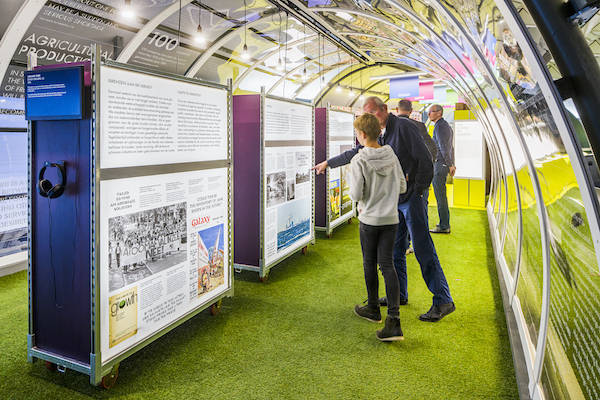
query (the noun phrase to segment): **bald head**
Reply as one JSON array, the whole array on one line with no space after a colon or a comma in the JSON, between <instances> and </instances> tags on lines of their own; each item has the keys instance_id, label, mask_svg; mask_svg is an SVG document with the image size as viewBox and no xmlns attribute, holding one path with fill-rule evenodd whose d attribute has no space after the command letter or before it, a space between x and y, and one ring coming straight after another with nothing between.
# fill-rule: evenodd
<instances>
[{"instance_id":1,"label":"bald head","mask_svg":"<svg viewBox=\"0 0 600 400\"><path fill-rule=\"evenodd\" d=\"M374 115L378 120L382 128L386 127L388 116L387 106L379 97L371 96L366 99L363 105L363 111L370 114Z\"/></svg>"},{"instance_id":2,"label":"bald head","mask_svg":"<svg viewBox=\"0 0 600 400\"><path fill-rule=\"evenodd\" d=\"M387 111L387 106L379 97L375 96L369 96L365 101L363 107L369 104L380 109L384 107Z\"/></svg>"},{"instance_id":3,"label":"bald head","mask_svg":"<svg viewBox=\"0 0 600 400\"><path fill-rule=\"evenodd\" d=\"M434 122L436 122L443 117L443 108L441 105L437 104L432 104L434 105L431 105L428 112L429 116L429 119Z\"/></svg>"}]
</instances>

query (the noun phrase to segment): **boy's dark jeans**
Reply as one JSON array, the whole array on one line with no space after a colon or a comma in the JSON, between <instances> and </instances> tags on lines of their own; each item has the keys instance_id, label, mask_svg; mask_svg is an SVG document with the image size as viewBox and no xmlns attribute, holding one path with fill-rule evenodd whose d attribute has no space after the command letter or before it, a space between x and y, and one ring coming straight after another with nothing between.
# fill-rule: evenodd
<instances>
[{"instance_id":1,"label":"boy's dark jeans","mask_svg":"<svg viewBox=\"0 0 600 400\"><path fill-rule=\"evenodd\" d=\"M396 224L392 225L376 226L368 225L360 222L360 239L363 256L364 273L368 296L368 305L374 309L379 307L378 296L379 283L377 269L378 263L385 283L388 306L388 316L398 318L399 316L399 281L393 263L393 249L397 228Z\"/></svg>"}]
</instances>

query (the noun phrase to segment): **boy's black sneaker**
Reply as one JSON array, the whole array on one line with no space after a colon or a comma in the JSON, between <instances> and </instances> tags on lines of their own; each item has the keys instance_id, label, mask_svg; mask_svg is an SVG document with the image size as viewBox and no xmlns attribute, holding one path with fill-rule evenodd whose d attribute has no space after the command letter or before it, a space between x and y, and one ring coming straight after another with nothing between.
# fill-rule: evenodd
<instances>
[{"instance_id":1,"label":"boy's black sneaker","mask_svg":"<svg viewBox=\"0 0 600 400\"><path fill-rule=\"evenodd\" d=\"M372 308L367 305L363 306L355 305L354 311L356 315L372 322L381 323L381 314L379 308L375 309Z\"/></svg>"},{"instance_id":2,"label":"boy's black sneaker","mask_svg":"<svg viewBox=\"0 0 600 400\"><path fill-rule=\"evenodd\" d=\"M385 325L383 329L377 331L376 334L377 338L381 341L398 341L404 339L399 318L393 318L388 315L385 321Z\"/></svg>"}]
</instances>

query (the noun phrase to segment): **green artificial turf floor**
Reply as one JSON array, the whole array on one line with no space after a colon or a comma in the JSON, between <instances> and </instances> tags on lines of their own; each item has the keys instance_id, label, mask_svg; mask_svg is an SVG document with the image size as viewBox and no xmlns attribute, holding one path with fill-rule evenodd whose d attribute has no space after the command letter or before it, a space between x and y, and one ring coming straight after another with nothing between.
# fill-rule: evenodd
<instances>
[{"instance_id":1,"label":"green artificial turf floor","mask_svg":"<svg viewBox=\"0 0 600 400\"><path fill-rule=\"evenodd\" d=\"M457 308L455 313L435 324L418 321L417 315L429 309L431 301L414 255L408 256L409 304L400 309L405 340L390 344L376 341L375 330L382 326L359 319L353 313L353 306L367 297L363 279L357 222L339 227L330 240L318 234L316 246L310 246L307 255L297 254L273 269L267 283L258 283L257 273L235 273L235 297L224 300L221 313L214 317L205 311L121 363L118 381L112 390L91 387L87 376L71 371L64 374L47 370L42 362L28 364L26 360L27 305L26 272L0 278L0 399L73 399L88 398L151 399L518 399L517 387L485 212L452 209L452 235L439 235L434 238Z\"/></svg>"}]
</instances>

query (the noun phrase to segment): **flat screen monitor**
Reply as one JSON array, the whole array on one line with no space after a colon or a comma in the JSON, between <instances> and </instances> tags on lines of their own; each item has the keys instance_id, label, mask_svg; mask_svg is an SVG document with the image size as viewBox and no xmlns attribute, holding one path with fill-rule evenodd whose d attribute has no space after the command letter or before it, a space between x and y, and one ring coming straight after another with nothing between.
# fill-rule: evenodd
<instances>
[{"instance_id":1,"label":"flat screen monitor","mask_svg":"<svg viewBox=\"0 0 600 400\"><path fill-rule=\"evenodd\" d=\"M83 66L73 66L53 69L25 71L25 115L27 120L59 120L82 119L83 113L83 91L84 83L83 79L84 73Z\"/></svg>"}]
</instances>

